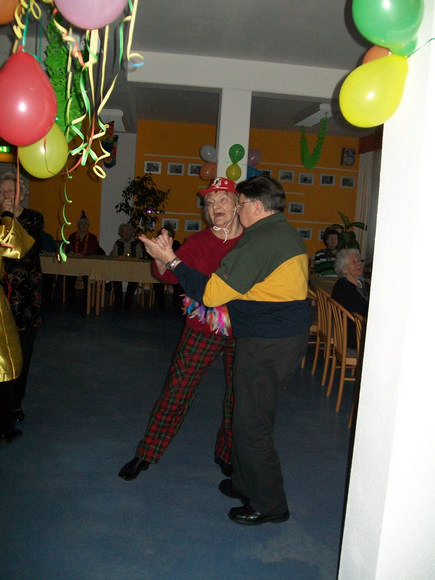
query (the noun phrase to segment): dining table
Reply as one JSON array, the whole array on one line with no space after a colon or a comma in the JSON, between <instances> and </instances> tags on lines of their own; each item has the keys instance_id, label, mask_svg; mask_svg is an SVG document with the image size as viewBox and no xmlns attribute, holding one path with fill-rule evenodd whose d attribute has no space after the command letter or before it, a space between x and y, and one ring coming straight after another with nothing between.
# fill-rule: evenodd
<instances>
[{"instance_id":1,"label":"dining table","mask_svg":"<svg viewBox=\"0 0 435 580\"><path fill-rule=\"evenodd\" d=\"M104 290L106 282L116 281L129 282L136 282L144 286L163 282L152 274L152 260L129 257L92 256L68 255L64 261L58 254L40 254L42 274L49 274L57 276L88 276L86 303L86 314L90 314L95 307L95 314L99 315L104 306L105 296ZM65 302L65 285L63 284L62 302Z\"/></svg>"}]
</instances>

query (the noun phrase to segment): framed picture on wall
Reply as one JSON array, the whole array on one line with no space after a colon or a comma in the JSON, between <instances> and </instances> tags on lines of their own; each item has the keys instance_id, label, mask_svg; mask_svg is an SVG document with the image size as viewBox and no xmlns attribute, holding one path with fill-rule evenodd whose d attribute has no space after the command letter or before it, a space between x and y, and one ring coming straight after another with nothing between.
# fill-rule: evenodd
<instances>
[{"instance_id":1,"label":"framed picture on wall","mask_svg":"<svg viewBox=\"0 0 435 580\"><path fill-rule=\"evenodd\" d=\"M201 230L201 220L190 220L186 219L185 222L185 228L184 228L186 232L197 232Z\"/></svg>"},{"instance_id":2,"label":"framed picture on wall","mask_svg":"<svg viewBox=\"0 0 435 580\"><path fill-rule=\"evenodd\" d=\"M278 177L279 181L288 182L294 182L294 171L292 170L279 170L279 174Z\"/></svg>"},{"instance_id":3,"label":"framed picture on wall","mask_svg":"<svg viewBox=\"0 0 435 580\"><path fill-rule=\"evenodd\" d=\"M319 241L323 241L323 237L325 232L325 229L320 229L318 233L318 237Z\"/></svg>"},{"instance_id":4,"label":"framed picture on wall","mask_svg":"<svg viewBox=\"0 0 435 580\"><path fill-rule=\"evenodd\" d=\"M300 184L307 185L313 185L314 183L314 174L308 173L299 173L298 179L298 183Z\"/></svg>"},{"instance_id":5,"label":"framed picture on wall","mask_svg":"<svg viewBox=\"0 0 435 580\"><path fill-rule=\"evenodd\" d=\"M204 198L203 196L198 194L197 197L197 208L203 209L205 204L204 202Z\"/></svg>"},{"instance_id":6,"label":"framed picture on wall","mask_svg":"<svg viewBox=\"0 0 435 580\"><path fill-rule=\"evenodd\" d=\"M161 164L160 162L152 161L145 161L144 166L144 171L145 173L156 174L160 174L161 172Z\"/></svg>"},{"instance_id":7,"label":"framed picture on wall","mask_svg":"<svg viewBox=\"0 0 435 580\"><path fill-rule=\"evenodd\" d=\"M326 174L321 174L320 177L320 185L327 186L334 186L335 184L335 177L334 175Z\"/></svg>"},{"instance_id":8,"label":"framed picture on wall","mask_svg":"<svg viewBox=\"0 0 435 580\"><path fill-rule=\"evenodd\" d=\"M341 176L340 179L340 186L344 188L354 188L355 186L355 177L343 176Z\"/></svg>"},{"instance_id":9,"label":"framed picture on wall","mask_svg":"<svg viewBox=\"0 0 435 580\"><path fill-rule=\"evenodd\" d=\"M174 232L178 231L179 227L179 221L178 219L170 218L163 218L162 221L162 228L167 227L171 228Z\"/></svg>"},{"instance_id":10,"label":"framed picture on wall","mask_svg":"<svg viewBox=\"0 0 435 580\"><path fill-rule=\"evenodd\" d=\"M297 214L301 215L304 214L305 210L305 205L304 203L296 202L290 202L288 211L292 214Z\"/></svg>"},{"instance_id":11,"label":"framed picture on wall","mask_svg":"<svg viewBox=\"0 0 435 580\"><path fill-rule=\"evenodd\" d=\"M262 169L264 170L259 170L261 171L261 175L272 178L273 177L272 170L270 169Z\"/></svg>"},{"instance_id":12,"label":"framed picture on wall","mask_svg":"<svg viewBox=\"0 0 435 580\"><path fill-rule=\"evenodd\" d=\"M355 164L356 154L356 150L353 148L344 148L342 149L341 160L341 164L344 165L348 166L352 166Z\"/></svg>"},{"instance_id":13,"label":"framed picture on wall","mask_svg":"<svg viewBox=\"0 0 435 580\"><path fill-rule=\"evenodd\" d=\"M297 230L302 239L312 240L312 228L297 228Z\"/></svg>"},{"instance_id":14,"label":"framed picture on wall","mask_svg":"<svg viewBox=\"0 0 435 580\"><path fill-rule=\"evenodd\" d=\"M188 170L187 174L190 176L199 176L202 165L203 164L193 164L189 163L188 166Z\"/></svg>"},{"instance_id":15,"label":"framed picture on wall","mask_svg":"<svg viewBox=\"0 0 435 580\"><path fill-rule=\"evenodd\" d=\"M168 163L167 166L167 174L170 175L183 175L184 173L184 164L182 163Z\"/></svg>"}]
</instances>

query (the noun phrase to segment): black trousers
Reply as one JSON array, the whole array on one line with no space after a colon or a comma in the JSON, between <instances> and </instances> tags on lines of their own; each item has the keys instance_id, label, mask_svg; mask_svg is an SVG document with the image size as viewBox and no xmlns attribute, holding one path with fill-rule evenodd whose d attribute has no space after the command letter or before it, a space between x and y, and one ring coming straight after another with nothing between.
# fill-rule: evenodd
<instances>
[{"instance_id":1,"label":"black trousers","mask_svg":"<svg viewBox=\"0 0 435 580\"><path fill-rule=\"evenodd\" d=\"M0 382L0 434L12 434L14 427L13 398L14 388L13 381L7 381L5 382Z\"/></svg>"},{"instance_id":2,"label":"black trousers","mask_svg":"<svg viewBox=\"0 0 435 580\"><path fill-rule=\"evenodd\" d=\"M276 413L280 392L290 380L300 363L305 352L308 336L304 334L286 338L237 338L233 375L235 400L233 415L233 487L250 499L250 503L257 511L267 514L281 514L288 509L279 456L274 446L273 433Z\"/></svg>"},{"instance_id":3,"label":"black trousers","mask_svg":"<svg viewBox=\"0 0 435 580\"><path fill-rule=\"evenodd\" d=\"M31 360L33 353L34 343L37 332L37 328L31 327L23 330L19 331L19 335L23 359L23 366L19 377L12 381L13 383L13 408L18 409L22 407L22 402L24 398L26 390L28 376L30 368Z\"/></svg>"}]
</instances>

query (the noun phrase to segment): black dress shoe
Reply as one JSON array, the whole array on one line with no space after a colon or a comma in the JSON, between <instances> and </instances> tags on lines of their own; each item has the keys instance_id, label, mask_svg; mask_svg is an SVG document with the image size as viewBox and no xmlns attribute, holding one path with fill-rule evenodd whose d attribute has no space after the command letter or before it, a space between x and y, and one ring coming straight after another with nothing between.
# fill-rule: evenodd
<instances>
[{"instance_id":1,"label":"black dress shoe","mask_svg":"<svg viewBox=\"0 0 435 580\"><path fill-rule=\"evenodd\" d=\"M223 475L230 478L232 475L233 470L232 465L228 463L221 460L214 461L218 464L220 468Z\"/></svg>"},{"instance_id":2,"label":"black dress shoe","mask_svg":"<svg viewBox=\"0 0 435 580\"><path fill-rule=\"evenodd\" d=\"M290 515L288 510L280 514L263 514L256 511L250 504L231 509L228 515L230 519L236 523L244 525L258 525L269 522L274 523L278 523L286 521L289 519Z\"/></svg>"},{"instance_id":3,"label":"black dress shoe","mask_svg":"<svg viewBox=\"0 0 435 580\"><path fill-rule=\"evenodd\" d=\"M22 436L22 431L17 429L14 429L14 430L8 433L2 434L0 434L0 444L8 444L15 440L17 438Z\"/></svg>"},{"instance_id":4,"label":"black dress shoe","mask_svg":"<svg viewBox=\"0 0 435 580\"><path fill-rule=\"evenodd\" d=\"M140 472L148 469L150 463L138 457L134 457L132 460L123 466L118 475L126 481L130 481L134 479L138 476Z\"/></svg>"},{"instance_id":5,"label":"black dress shoe","mask_svg":"<svg viewBox=\"0 0 435 580\"><path fill-rule=\"evenodd\" d=\"M249 503L249 499L244 496L234 489L231 479L225 479L220 482L218 487L222 494L226 496L231 498L235 498L241 500L245 504Z\"/></svg>"}]
</instances>

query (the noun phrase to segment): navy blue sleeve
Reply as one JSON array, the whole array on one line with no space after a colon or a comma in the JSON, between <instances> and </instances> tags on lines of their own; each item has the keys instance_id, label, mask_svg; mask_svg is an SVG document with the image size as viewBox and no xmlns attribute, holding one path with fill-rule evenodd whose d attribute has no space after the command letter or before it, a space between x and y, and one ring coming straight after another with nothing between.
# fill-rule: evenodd
<instances>
[{"instance_id":1,"label":"navy blue sleeve","mask_svg":"<svg viewBox=\"0 0 435 580\"><path fill-rule=\"evenodd\" d=\"M209 277L195 269L188 267L184 262L180 262L174 270L174 273L178 279L179 282L188 296L202 303L203 301L203 296Z\"/></svg>"}]
</instances>

